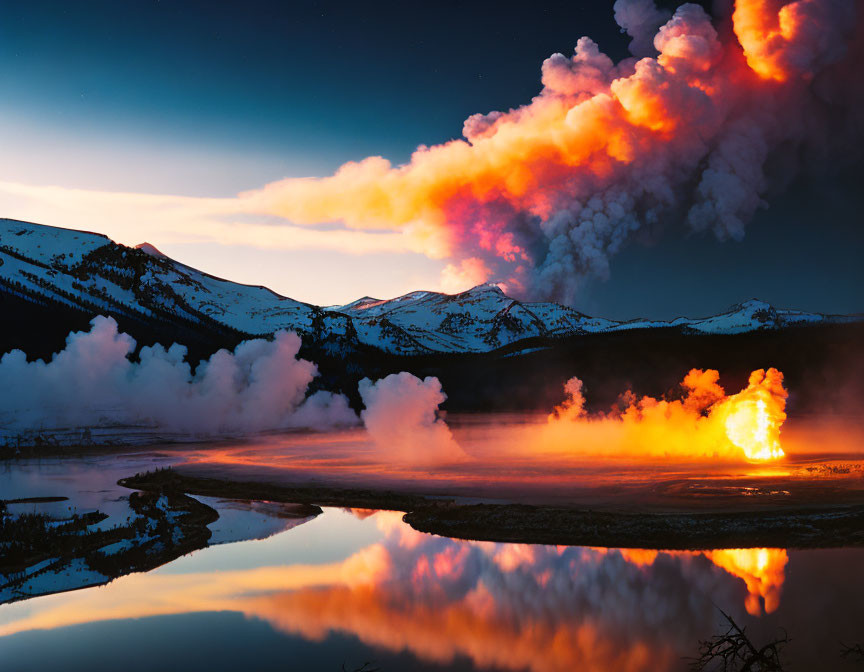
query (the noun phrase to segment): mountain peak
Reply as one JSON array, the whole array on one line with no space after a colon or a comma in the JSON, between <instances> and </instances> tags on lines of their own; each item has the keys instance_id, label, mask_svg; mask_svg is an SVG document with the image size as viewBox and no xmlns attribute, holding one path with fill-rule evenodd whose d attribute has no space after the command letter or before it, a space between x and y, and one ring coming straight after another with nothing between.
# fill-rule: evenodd
<instances>
[{"instance_id":1,"label":"mountain peak","mask_svg":"<svg viewBox=\"0 0 864 672\"><path fill-rule=\"evenodd\" d=\"M385 301L380 299L368 296L363 297L344 305L337 305L326 307L327 310L339 311L364 310L385 303Z\"/></svg>"},{"instance_id":2,"label":"mountain peak","mask_svg":"<svg viewBox=\"0 0 864 672\"><path fill-rule=\"evenodd\" d=\"M476 295L486 293L493 293L501 295L504 295L504 292L498 284L494 283L483 283L458 294L465 295Z\"/></svg>"},{"instance_id":3,"label":"mountain peak","mask_svg":"<svg viewBox=\"0 0 864 672\"><path fill-rule=\"evenodd\" d=\"M734 305L730 308L730 311L747 310L772 310L773 306L770 304L757 298L752 298Z\"/></svg>"},{"instance_id":4,"label":"mountain peak","mask_svg":"<svg viewBox=\"0 0 864 672\"><path fill-rule=\"evenodd\" d=\"M143 243L136 245L135 248L143 252L149 256L162 259L167 259L168 257L151 244L144 241Z\"/></svg>"}]
</instances>

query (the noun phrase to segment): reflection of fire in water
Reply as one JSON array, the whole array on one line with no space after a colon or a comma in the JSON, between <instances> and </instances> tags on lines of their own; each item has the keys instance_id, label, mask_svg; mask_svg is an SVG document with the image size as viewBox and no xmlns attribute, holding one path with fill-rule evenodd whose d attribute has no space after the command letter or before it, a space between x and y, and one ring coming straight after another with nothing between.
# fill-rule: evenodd
<instances>
[{"instance_id":1,"label":"reflection of fire in water","mask_svg":"<svg viewBox=\"0 0 864 672\"><path fill-rule=\"evenodd\" d=\"M732 575L744 580L748 593L745 603L745 607L748 613L754 616L762 615L762 598L765 613L773 613L779 605L781 591L785 578L785 567L788 561L786 549L756 548L745 549L724 549L705 551L663 551L644 549L618 549L617 553L630 564L640 567L650 567L662 556L695 557L703 555L715 565ZM592 551L603 554L613 552L613 549L593 548Z\"/></svg>"},{"instance_id":2,"label":"reflection of fire in water","mask_svg":"<svg viewBox=\"0 0 864 672\"><path fill-rule=\"evenodd\" d=\"M477 667L538 672L600 671L655 672L679 668L680 658L714 625L714 603L732 606L738 576L748 584L747 610L757 614L761 597L768 612L777 608L787 557L782 549L747 549L698 552L592 548L461 541L419 533L403 522L398 512L354 511L357 527L375 525L383 537L338 561L310 565L294 564L197 572L133 574L102 587L6 607L0 635L102 620L197 612L233 611L264 620L283 631L320 641L333 632L351 633L368 645L444 664L464 655ZM328 512L323 515L339 520L343 512Z\"/></svg>"},{"instance_id":3,"label":"reflection of fire in water","mask_svg":"<svg viewBox=\"0 0 864 672\"><path fill-rule=\"evenodd\" d=\"M630 391L621 397L627 407L615 408L610 413L590 414L586 411L582 383L578 378L569 379L564 387L569 398L549 416L544 445L553 450L558 446L570 452L617 454L639 457L719 458L761 461L782 458L784 454L779 441L780 428L785 419L785 404L788 392L783 388L783 374L775 368L757 370L750 375L748 386L736 394L728 395L718 383L719 371L692 369L681 383L684 398L674 400L658 399L648 396L637 399Z\"/></svg>"},{"instance_id":4,"label":"reflection of fire in water","mask_svg":"<svg viewBox=\"0 0 864 672\"><path fill-rule=\"evenodd\" d=\"M675 669L677 643L672 632L682 637L681 643L688 647L694 635L688 628L669 628L686 618L692 627L706 614L713 618L715 596L698 595L698 587L711 584L703 579L688 585L682 602L676 577L704 573L713 562L715 576L743 578L749 592L744 606L753 617L761 614L761 598L768 613L777 610L787 557L785 549L736 549L709 551L670 551L542 546L486 542L463 542L431 537L414 531L384 513L376 514L379 526L388 531L388 540L373 553L361 551L364 567L373 557L382 569L345 580L344 585L316 587L240 600L238 607L285 630L320 640L330 631L348 631L371 645L394 651L409 650L422 659L446 664L462 654L482 668L562 672L577 669L597 672L610 669L642 672ZM651 613L646 622L633 615Z\"/></svg>"},{"instance_id":5,"label":"reflection of fire in water","mask_svg":"<svg viewBox=\"0 0 864 672\"><path fill-rule=\"evenodd\" d=\"M432 538L407 526L401 519L401 514L381 511L375 514L378 527L387 533L400 549L410 548L419 553L409 573L412 582L417 588L427 580L444 580L462 577L473 560L468 549L477 549L506 574L519 570L532 572L541 584L546 585L550 579L547 555L559 558L576 551L581 553L581 566L592 556L602 558L610 554L619 556L629 565L642 568L652 567L660 558L697 558L702 555L717 567L745 582L748 593L745 603L746 611L754 616L761 615L763 598L765 613L772 613L778 608L788 560L787 550L780 548L749 548L684 551L626 548L614 549L599 547L538 546L529 544L482 542L462 542L453 540L432 552ZM378 573L379 578L387 573ZM384 547L376 547L380 552ZM390 551L383 554L389 557Z\"/></svg>"},{"instance_id":6,"label":"reflection of fire in water","mask_svg":"<svg viewBox=\"0 0 864 672\"><path fill-rule=\"evenodd\" d=\"M762 613L760 598L764 599L764 608L766 613L773 613L779 605L780 593L785 577L784 569L788 561L786 549L752 548L750 549L727 549L704 552L706 556L716 565L744 580L748 591L748 596L745 602L746 611L755 617Z\"/></svg>"}]
</instances>

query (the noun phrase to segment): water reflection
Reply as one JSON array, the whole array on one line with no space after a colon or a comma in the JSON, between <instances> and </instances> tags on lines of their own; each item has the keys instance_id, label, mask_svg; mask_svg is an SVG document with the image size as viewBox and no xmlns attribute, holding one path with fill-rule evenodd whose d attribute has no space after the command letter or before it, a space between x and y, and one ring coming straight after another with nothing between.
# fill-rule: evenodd
<instances>
[{"instance_id":1,"label":"water reflection","mask_svg":"<svg viewBox=\"0 0 864 672\"><path fill-rule=\"evenodd\" d=\"M3 637L33 630L112 620L227 610L265 621L281 632L320 642L333 632L352 635L371 647L394 652L408 651L420 660L445 664L466 656L476 668L548 670L671 670L715 624L712 604L739 605L744 601L749 613L772 612L778 607L788 556L783 549L744 549L701 552L673 552L544 546L460 541L418 533L402 522L400 513L328 510L323 516L267 541L231 545L248 547L242 568L225 553L222 562L200 561L231 546L207 549L156 572L123 577L106 587L52 596L0 608L0 650ZM341 558L322 562L268 563L269 555L261 547L278 540L311 538L360 525L374 527L374 539Z\"/></svg>"},{"instance_id":2,"label":"water reflection","mask_svg":"<svg viewBox=\"0 0 864 672\"><path fill-rule=\"evenodd\" d=\"M646 549L591 549L601 553L617 552L627 561L638 566L652 566L659 556L694 556L703 555L718 567L743 580L747 590L747 595L744 605L748 613L754 616L764 613L772 613L777 609L785 576L785 567L788 562L788 556L785 549L764 548L746 548L744 549L724 549L704 551L661 551Z\"/></svg>"},{"instance_id":3,"label":"water reflection","mask_svg":"<svg viewBox=\"0 0 864 672\"><path fill-rule=\"evenodd\" d=\"M785 578L785 567L788 561L787 552L783 549L756 548L758 549L726 549L706 552L706 556L715 564L732 574L744 580L748 593L745 604L748 613L758 616L762 611L762 604L764 600L764 612L773 613L779 606L781 589Z\"/></svg>"}]
</instances>

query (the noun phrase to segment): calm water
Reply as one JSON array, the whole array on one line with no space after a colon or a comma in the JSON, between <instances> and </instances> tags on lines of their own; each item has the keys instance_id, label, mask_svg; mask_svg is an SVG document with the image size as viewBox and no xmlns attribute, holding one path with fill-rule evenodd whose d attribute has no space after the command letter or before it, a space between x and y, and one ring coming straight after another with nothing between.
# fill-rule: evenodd
<instances>
[{"instance_id":1,"label":"calm water","mask_svg":"<svg viewBox=\"0 0 864 672\"><path fill-rule=\"evenodd\" d=\"M0 670L60 670L329 670L354 669L371 660L382 670L686 670L685 656L694 655L698 641L721 631L719 606L741 621L757 643L785 628L792 640L786 651L790 669L847 669L840 657L840 642L864 642L864 550L787 551L783 549L743 549L702 552L666 552L466 542L417 533L401 521L401 513L327 509L323 515L294 526L279 517L278 505L260 506L206 499L224 515L213 526L215 544L148 573L127 576L105 585L0 606ZM100 508L117 517L126 515L125 491L114 484L118 478L177 458L142 454L77 460L22 462L0 468L0 492L3 498L66 494L79 509Z\"/></svg>"}]
</instances>

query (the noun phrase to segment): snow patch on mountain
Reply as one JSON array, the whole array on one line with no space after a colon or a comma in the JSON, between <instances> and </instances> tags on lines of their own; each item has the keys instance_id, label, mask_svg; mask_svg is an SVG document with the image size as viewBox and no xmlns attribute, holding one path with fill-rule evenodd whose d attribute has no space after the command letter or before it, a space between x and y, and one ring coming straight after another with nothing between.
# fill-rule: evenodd
<instances>
[{"instance_id":1,"label":"snow patch on mountain","mask_svg":"<svg viewBox=\"0 0 864 672\"><path fill-rule=\"evenodd\" d=\"M107 236L89 232L66 229L7 219L0 219L0 248L10 253L22 256L41 264L47 265L76 263L91 251L112 243Z\"/></svg>"},{"instance_id":2,"label":"snow patch on mountain","mask_svg":"<svg viewBox=\"0 0 864 672\"><path fill-rule=\"evenodd\" d=\"M727 312L719 315L701 319L675 321L690 330L702 333L727 334L742 333L764 329L774 329L794 325L820 323L830 318L823 315L799 311L776 309L768 303L756 299L752 299L734 306Z\"/></svg>"}]
</instances>

